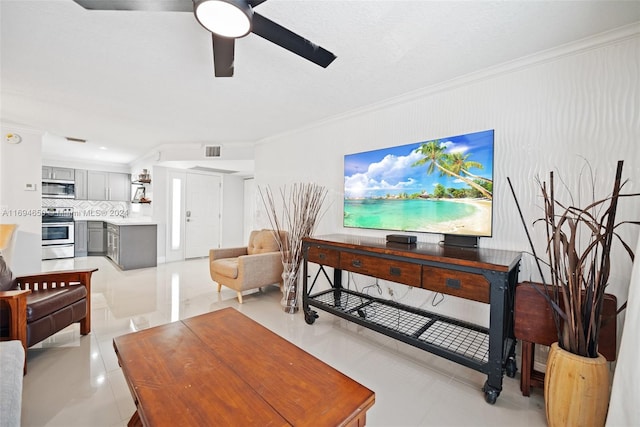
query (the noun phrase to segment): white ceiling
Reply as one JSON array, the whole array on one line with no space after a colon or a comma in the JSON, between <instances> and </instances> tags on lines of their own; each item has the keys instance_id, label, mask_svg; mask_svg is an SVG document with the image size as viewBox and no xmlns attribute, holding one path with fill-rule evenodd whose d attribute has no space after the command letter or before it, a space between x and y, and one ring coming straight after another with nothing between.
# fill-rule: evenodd
<instances>
[{"instance_id":1,"label":"white ceiling","mask_svg":"<svg viewBox=\"0 0 640 427\"><path fill-rule=\"evenodd\" d=\"M253 142L444 81L612 29L640 21L640 1L474 1L270 0L256 7L256 11L333 52L338 58L325 70L253 34L237 41L234 78L213 78L211 38L190 13L87 11L70 0L0 0L1 104L0 118L5 122L22 124L57 135L88 139L86 144L69 143L63 138L53 138L43 147L44 157L129 163L161 146L199 147L218 143L224 150L237 144L245 148ZM200 166L216 168L222 164L197 162Z\"/></svg>"}]
</instances>

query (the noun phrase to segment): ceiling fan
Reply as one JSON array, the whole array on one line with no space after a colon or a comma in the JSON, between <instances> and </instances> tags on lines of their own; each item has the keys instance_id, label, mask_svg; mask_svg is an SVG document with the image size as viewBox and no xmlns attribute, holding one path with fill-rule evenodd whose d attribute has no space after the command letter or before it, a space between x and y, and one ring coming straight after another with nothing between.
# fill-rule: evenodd
<instances>
[{"instance_id":1,"label":"ceiling fan","mask_svg":"<svg viewBox=\"0 0 640 427\"><path fill-rule=\"evenodd\" d=\"M234 70L234 57L235 39L243 37L250 33L258 35L320 66L325 68L336 58L334 54L289 30L253 11L255 7L267 0L72 0L86 9L95 10L148 11L192 12L203 27L212 33L215 77L232 77Z\"/></svg>"}]
</instances>

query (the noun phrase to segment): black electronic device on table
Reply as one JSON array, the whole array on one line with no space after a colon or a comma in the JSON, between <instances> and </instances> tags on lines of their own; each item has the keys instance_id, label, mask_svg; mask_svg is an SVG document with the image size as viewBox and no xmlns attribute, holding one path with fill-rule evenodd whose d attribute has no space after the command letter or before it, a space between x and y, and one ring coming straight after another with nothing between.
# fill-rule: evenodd
<instances>
[{"instance_id":1,"label":"black electronic device on table","mask_svg":"<svg viewBox=\"0 0 640 427\"><path fill-rule=\"evenodd\" d=\"M392 243L411 244L415 244L417 241L417 237L414 235L413 235L390 234L386 236L386 241Z\"/></svg>"}]
</instances>

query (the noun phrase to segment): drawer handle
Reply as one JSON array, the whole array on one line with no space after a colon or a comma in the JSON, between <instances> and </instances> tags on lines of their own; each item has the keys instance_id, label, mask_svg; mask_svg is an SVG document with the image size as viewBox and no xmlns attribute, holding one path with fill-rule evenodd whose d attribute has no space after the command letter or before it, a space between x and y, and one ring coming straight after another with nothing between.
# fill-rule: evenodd
<instances>
[{"instance_id":1,"label":"drawer handle","mask_svg":"<svg viewBox=\"0 0 640 427\"><path fill-rule=\"evenodd\" d=\"M395 276L401 276L401 268L397 267L390 267L390 275Z\"/></svg>"},{"instance_id":2,"label":"drawer handle","mask_svg":"<svg viewBox=\"0 0 640 427\"><path fill-rule=\"evenodd\" d=\"M326 258L326 254L322 253L319 254L319 259L324 260Z\"/></svg>"},{"instance_id":3,"label":"drawer handle","mask_svg":"<svg viewBox=\"0 0 640 427\"><path fill-rule=\"evenodd\" d=\"M446 286L449 288L456 289L460 289L461 287L460 280L458 279L447 278L446 281Z\"/></svg>"},{"instance_id":4,"label":"drawer handle","mask_svg":"<svg viewBox=\"0 0 640 427\"><path fill-rule=\"evenodd\" d=\"M353 261L352 259L352 266L354 267L358 267L358 268L362 266L362 262L359 260L358 259L354 259Z\"/></svg>"}]
</instances>

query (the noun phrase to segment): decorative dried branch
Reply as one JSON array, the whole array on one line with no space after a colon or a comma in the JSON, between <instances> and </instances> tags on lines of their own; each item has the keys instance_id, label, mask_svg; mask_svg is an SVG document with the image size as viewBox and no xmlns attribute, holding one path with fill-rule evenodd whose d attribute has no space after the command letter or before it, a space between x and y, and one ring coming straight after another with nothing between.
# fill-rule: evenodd
<instances>
[{"instance_id":1,"label":"decorative dried branch","mask_svg":"<svg viewBox=\"0 0 640 427\"><path fill-rule=\"evenodd\" d=\"M280 201L276 200L269 185L264 189L258 188L273 230L283 230L288 232L285 240L277 233L273 233L278 243L282 258L286 271L297 273L303 259L302 246L302 239L310 236L313 232L321 215L322 206L326 198L327 192L325 187L311 183L294 183L288 193L286 186L280 189Z\"/></svg>"},{"instance_id":2,"label":"decorative dried branch","mask_svg":"<svg viewBox=\"0 0 640 427\"><path fill-rule=\"evenodd\" d=\"M631 224L640 225L640 221L626 221L616 224L615 219L619 200L624 197L640 197L640 193L628 194L620 194L625 182L621 181L623 161L618 161L612 194L604 199L594 201L583 208L563 204L556 199L553 172L550 173L549 188L545 182L539 182L544 202L544 217L534 222L544 221L546 230L546 244L547 262L542 261L537 255L510 180L508 180L542 280L545 287L545 297L553 309L558 335L558 342L566 350L579 355L589 357L597 357L597 345L601 323L601 315L606 287L608 283L611 265L610 258L614 238L620 242L633 261L634 255L630 247L614 230L622 224ZM545 264L549 269L550 283L548 287L540 264ZM570 193L571 203L573 198Z\"/></svg>"}]
</instances>

